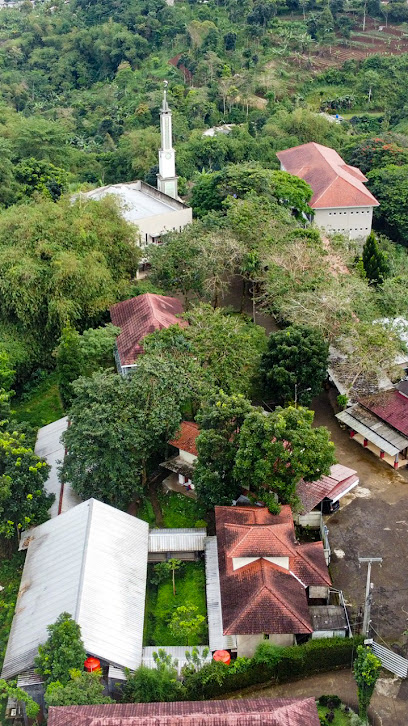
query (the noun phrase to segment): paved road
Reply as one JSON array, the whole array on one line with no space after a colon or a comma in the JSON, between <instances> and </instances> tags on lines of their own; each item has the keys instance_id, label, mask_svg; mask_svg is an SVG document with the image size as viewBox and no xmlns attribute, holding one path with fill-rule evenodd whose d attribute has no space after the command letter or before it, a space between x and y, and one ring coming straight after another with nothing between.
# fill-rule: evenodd
<instances>
[{"instance_id":1,"label":"paved road","mask_svg":"<svg viewBox=\"0 0 408 726\"><path fill-rule=\"evenodd\" d=\"M373 565L372 578L374 584L372 614L373 626L383 638L389 642L397 641L402 647L401 654L408 655L407 637L402 634L408 627L408 471L396 472L356 442L350 439L348 433L340 428L335 419L326 392L313 402L316 425L326 425L330 430L335 444L338 461L357 470L361 484L341 501L340 511L327 518L330 542L333 553L331 572L335 585L343 590L347 602L351 604L355 619L364 601L366 569L358 566L358 556L379 556L383 558L383 566Z\"/></svg>"},{"instance_id":2,"label":"paved road","mask_svg":"<svg viewBox=\"0 0 408 726\"><path fill-rule=\"evenodd\" d=\"M350 671L336 671L328 673L321 674L290 683L262 688L246 689L238 695L231 694L231 698L252 698L270 697L275 698L308 697L312 696L317 698L324 694L337 694L343 702L357 711L358 706L355 682ZM370 717L374 726L406 726L408 722L408 702L401 692L405 685L401 686L401 680L392 678L380 678L377 683L375 692L372 699L370 710Z\"/></svg>"}]
</instances>

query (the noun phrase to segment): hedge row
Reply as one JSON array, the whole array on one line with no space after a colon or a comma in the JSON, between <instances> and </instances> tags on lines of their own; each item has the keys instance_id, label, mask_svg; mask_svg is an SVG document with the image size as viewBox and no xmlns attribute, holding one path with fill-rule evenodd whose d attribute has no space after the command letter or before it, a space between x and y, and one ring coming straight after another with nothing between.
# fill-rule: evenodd
<instances>
[{"instance_id":1,"label":"hedge row","mask_svg":"<svg viewBox=\"0 0 408 726\"><path fill-rule=\"evenodd\" d=\"M187 698L194 700L202 700L216 697L229 692L270 681L277 683L305 677L313 674L351 666L354 658L357 646L363 643L363 637L358 636L353 638L340 638L311 640L303 645L279 649L279 659L277 663L270 664L256 662L256 658L248 659L246 664L242 664L238 672L228 672L229 667L219 663L212 662L204 666L197 672L186 675L184 682L187 692Z\"/></svg>"}]
</instances>

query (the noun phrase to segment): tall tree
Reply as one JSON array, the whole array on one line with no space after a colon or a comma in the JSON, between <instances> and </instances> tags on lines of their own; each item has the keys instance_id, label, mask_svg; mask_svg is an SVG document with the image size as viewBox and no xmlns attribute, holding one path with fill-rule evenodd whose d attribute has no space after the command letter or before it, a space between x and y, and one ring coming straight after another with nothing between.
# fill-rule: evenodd
<instances>
[{"instance_id":1,"label":"tall tree","mask_svg":"<svg viewBox=\"0 0 408 726\"><path fill-rule=\"evenodd\" d=\"M357 649L357 657L354 662L353 671L354 677L356 681L358 689L359 713L361 719L367 720L367 710L377 681L382 667L381 662L378 657L374 655L370 648L360 645Z\"/></svg>"},{"instance_id":2,"label":"tall tree","mask_svg":"<svg viewBox=\"0 0 408 726\"><path fill-rule=\"evenodd\" d=\"M380 285L390 272L390 269L386 253L379 249L379 245L374 233L372 231L368 236L364 245L362 259L364 270L369 281L375 285Z\"/></svg>"},{"instance_id":3,"label":"tall tree","mask_svg":"<svg viewBox=\"0 0 408 726\"><path fill-rule=\"evenodd\" d=\"M255 410L246 417L241 429L238 450L236 454L234 472L235 479L244 487L261 498L264 493L274 492L281 503L292 503L295 499L296 486L300 479L313 481L329 473L331 465L335 463L334 445L329 438L329 431L324 427L312 427L314 413L303 408L289 407L285 409L279 408L267 415L259 410ZM265 503L271 504L268 497Z\"/></svg>"},{"instance_id":4,"label":"tall tree","mask_svg":"<svg viewBox=\"0 0 408 726\"><path fill-rule=\"evenodd\" d=\"M198 456L193 475L193 479L199 500L210 510L216 505L229 504L240 493L240 484L234 476L234 464L239 445L240 431L246 417L252 409L250 402L241 395L228 395L221 391L212 396L202 407L197 416L197 421L200 427L200 434L196 441Z\"/></svg>"},{"instance_id":5,"label":"tall tree","mask_svg":"<svg viewBox=\"0 0 408 726\"><path fill-rule=\"evenodd\" d=\"M48 636L47 641L39 647L35 662L36 671L43 677L45 685L58 681L60 685L65 685L70 681L70 669L82 670L86 658L86 654L81 636L81 629L69 613L64 612L57 618L56 622L47 626Z\"/></svg>"},{"instance_id":6,"label":"tall tree","mask_svg":"<svg viewBox=\"0 0 408 726\"><path fill-rule=\"evenodd\" d=\"M9 539L18 538L21 530L40 524L48 519L48 511L55 497L47 493L44 486L49 470L49 465L37 456L26 444L25 435L15 431L11 432L0 430L0 535Z\"/></svg>"},{"instance_id":7,"label":"tall tree","mask_svg":"<svg viewBox=\"0 0 408 726\"><path fill-rule=\"evenodd\" d=\"M268 341L268 350L263 354L260 366L261 381L265 397L276 405L282 405L292 401L304 405L308 405L314 396L321 391L322 384L327 376L329 346L317 329L298 326L291 326L283 330L270 334Z\"/></svg>"},{"instance_id":8,"label":"tall tree","mask_svg":"<svg viewBox=\"0 0 408 726\"><path fill-rule=\"evenodd\" d=\"M98 372L89 378L81 378L72 385L75 396L70 413L71 425L62 437L68 450L61 471L63 479L70 481L74 489L82 498L95 497L119 508L126 508L133 497L142 495L146 487L148 472L155 455L164 456L167 440L176 434L180 421L183 405L189 400L190 392L189 378L183 368L175 362L145 355L140 361L136 373L126 378L109 373Z\"/></svg>"}]
</instances>

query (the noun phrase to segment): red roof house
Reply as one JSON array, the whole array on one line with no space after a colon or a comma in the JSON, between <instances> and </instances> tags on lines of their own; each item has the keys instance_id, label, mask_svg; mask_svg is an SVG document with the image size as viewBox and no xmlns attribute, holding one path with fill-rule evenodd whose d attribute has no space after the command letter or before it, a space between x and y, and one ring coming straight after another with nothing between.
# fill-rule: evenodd
<instances>
[{"instance_id":1,"label":"red roof house","mask_svg":"<svg viewBox=\"0 0 408 726\"><path fill-rule=\"evenodd\" d=\"M200 431L197 423L184 421L180 424L180 433L173 439L167 442L181 451L187 452L195 456L199 455L195 443Z\"/></svg>"},{"instance_id":2,"label":"red roof house","mask_svg":"<svg viewBox=\"0 0 408 726\"><path fill-rule=\"evenodd\" d=\"M297 494L302 506L302 514L309 513L324 500L330 500L331 504L336 504L342 496L358 485L359 481L356 471L350 468L339 464L335 464L331 468L329 476L322 476L318 481L310 482L300 481L297 487Z\"/></svg>"},{"instance_id":3,"label":"red roof house","mask_svg":"<svg viewBox=\"0 0 408 726\"><path fill-rule=\"evenodd\" d=\"M355 238L367 236L371 230L372 216L372 208L380 204L365 186L367 179L358 168L346 164L335 150L314 142L311 142L276 153L282 169L306 181L314 192L309 205L315 212L315 224L330 231L347 233L350 237Z\"/></svg>"},{"instance_id":4,"label":"red roof house","mask_svg":"<svg viewBox=\"0 0 408 726\"><path fill-rule=\"evenodd\" d=\"M179 450L178 454L163 462L161 466L177 475L178 479L178 484L188 491L193 491L195 487L192 482L194 463L197 457L198 453L196 446L196 440L200 432L198 425L192 422L184 421L180 424L179 434L174 438L167 442Z\"/></svg>"},{"instance_id":5,"label":"red roof house","mask_svg":"<svg viewBox=\"0 0 408 726\"><path fill-rule=\"evenodd\" d=\"M238 726L301 726L319 726L319 718L314 698L284 699L257 698L251 699L185 702L124 704L113 704L81 706L49 707L48 726Z\"/></svg>"},{"instance_id":6,"label":"red roof house","mask_svg":"<svg viewBox=\"0 0 408 726\"><path fill-rule=\"evenodd\" d=\"M118 358L118 368L128 367L134 365L137 358L143 352L142 340L148 334L175 324L185 327L189 324L179 318L184 313L182 304L177 298L148 293L114 304L110 309L111 322L121 330L116 342Z\"/></svg>"},{"instance_id":7,"label":"red roof house","mask_svg":"<svg viewBox=\"0 0 408 726\"><path fill-rule=\"evenodd\" d=\"M215 507L223 631L224 635L236 635L238 640L238 654L245 654L238 639L252 635L286 636L287 642L293 642L294 636L313 632L309 611L310 587L327 588L332 584L326 564L322 541L299 544L296 539L291 507L282 505L280 515L273 515L265 508L249 506L237 507Z\"/></svg>"}]
</instances>

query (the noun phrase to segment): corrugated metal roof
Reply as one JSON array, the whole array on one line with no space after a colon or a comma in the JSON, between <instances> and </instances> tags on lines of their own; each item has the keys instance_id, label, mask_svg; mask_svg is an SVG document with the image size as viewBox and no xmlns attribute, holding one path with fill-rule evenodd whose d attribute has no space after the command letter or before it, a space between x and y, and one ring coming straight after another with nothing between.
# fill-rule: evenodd
<instances>
[{"instance_id":1,"label":"corrugated metal roof","mask_svg":"<svg viewBox=\"0 0 408 726\"><path fill-rule=\"evenodd\" d=\"M61 441L61 436L68 427L68 417L64 417L52 423L39 429L35 446L35 453L40 457L45 458L51 468L45 486L47 492L55 495L55 499L50 509L50 514L51 518L57 516L59 512L60 501L61 499L61 513L67 511L81 502L81 499L77 496L68 483L65 483L62 489L58 474L58 467L63 462L65 455L65 448Z\"/></svg>"},{"instance_id":2,"label":"corrugated metal roof","mask_svg":"<svg viewBox=\"0 0 408 726\"><path fill-rule=\"evenodd\" d=\"M349 408L336 414L337 419L365 437L381 450L393 457L408 446L408 440L398 433L375 415L368 411L358 404L355 404Z\"/></svg>"},{"instance_id":3,"label":"corrugated metal roof","mask_svg":"<svg viewBox=\"0 0 408 726\"><path fill-rule=\"evenodd\" d=\"M149 537L148 552L193 552L205 550L206 528L185 528L183 529L156 529L150 530Z\"/></svg>"},{"instance_id":4,"label":"corrugated metal roof","mask_svg":"<svg viewBox=\"0 0 408 726\"><path fill-rule=\"evenodd\" d=\"M182 667L188 663L186 652L192 653L193 647L183 646L150 646L143 648L142 664L150 668L155 668L156 664L153 655L154 652L158 652L159 650L163 650L174 659L178 660L177 667L178 673L180 676ZM201 658L203 657L203 652L206 648L209 649L209 646L202 645L197 647L197 649ZM204 660L204 662L209 662L212 658L211 652L210 650Z\"/></svg>"},{"instance_id":5,"label":"corrugated metal roof","mask_svg":"<svg viewBox=\"0 0 408 726\"><path fill-rule=\"evenodd\" d=\"M27 686L40 685L44 683L44 679L37 673L36 673L34 669L30 669L19 675L17 679L17 687L25 689Z\"/></svg>"},{"instance_id":6,"label":"corrugated metal roof","mask_svg":"<svg viewBox=\"0 0 408 726\"><path fill-rule=\"evenodd\" d=\"M32 531L1 677L9 678L32 667L38 646L47 639L47 626L55 621L63 611L70 613L80 625L85 648L88 653L119 666L135 669L141 664L148 547L148 524L98 501L90 499L60 516L50 520Z\"/></svg>"},{"instance_id":7,"label":"corrugated metal roof","mask_svg":"<svg viewBox=\"0 0 408 726\"><path fill-rule=\"evenodd\" d=\"M220 584L218 560L218 555L217 538L214 536L206 538L205 549L206 579L207 614L210 650L237 649L237 640L235 635L223 636L223 629Z\"/></svg>"}]
</instances>

